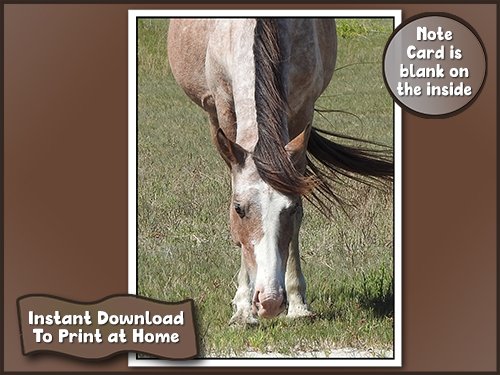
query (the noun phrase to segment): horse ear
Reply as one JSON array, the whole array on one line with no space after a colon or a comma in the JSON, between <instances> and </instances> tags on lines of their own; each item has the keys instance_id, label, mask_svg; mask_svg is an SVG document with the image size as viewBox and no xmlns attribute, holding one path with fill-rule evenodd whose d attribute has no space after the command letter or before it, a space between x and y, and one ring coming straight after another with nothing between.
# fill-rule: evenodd
<instances>
[{"instance_id":1,"label":"horse ear","mask_svg":"<svg viewBox=\"0 0 500 375\"><path fill-rule=\"evenodd\" d=\"M221 128L218 128L216 136L216 145L220 153L226 162L230 167L236 165L240 165L244 164L246 157L247 152L241 147L227 138L225 134Z\"/></svg>"},{"instance_id":2,"label":"horse ear","mask_svg":"<svg viewBox=\"0 0 500 375\"><path fill-rule=\"evenodd\" d=\"M297 162L299 157L303 154L306 149L307 145L306 144L306 138L305 136L306 130L304 130L287 144L285 148L290 158L294 164Z\"/></svg>"}]
</instances>

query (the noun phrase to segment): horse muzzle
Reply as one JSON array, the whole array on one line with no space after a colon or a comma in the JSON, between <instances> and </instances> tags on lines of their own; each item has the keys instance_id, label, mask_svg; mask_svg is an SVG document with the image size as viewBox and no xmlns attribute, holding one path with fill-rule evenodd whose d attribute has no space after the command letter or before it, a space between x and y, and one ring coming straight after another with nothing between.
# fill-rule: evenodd
<instances>
[{"instance_id":1,"label":"horse muzzle","mask_svg":"<svg viewBox=\"0 0 500 375\"><path fill-rule=\"evenodd\" d=\"M286 306L286 296L284 292L277 294L273 294L267 295L261 292L257 291L254 296L253 303L253 310L254 314L256 313L259 317L266 318L272 318L277 316L285 310Z\"/></svg>"}]
</instances>

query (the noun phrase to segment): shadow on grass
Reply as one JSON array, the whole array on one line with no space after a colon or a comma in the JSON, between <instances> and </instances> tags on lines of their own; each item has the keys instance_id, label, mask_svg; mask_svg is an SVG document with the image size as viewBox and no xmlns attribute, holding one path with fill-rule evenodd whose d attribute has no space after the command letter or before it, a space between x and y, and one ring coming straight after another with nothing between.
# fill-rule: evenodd
<instances>
[{"instance_id":1,"label":"shadow on grass","mask_svg":"<svg viewBox=\"0 0 500 375\"><path fill-rule=\"evenodd\" d=\"M325 300L334 302L330 302L328 306L323 305L322 312L318 313L317 318L324 320L343 320L348 319L349 311L356 310L363 310L368 312L377 318L392 318L394 315L394 281L391 273L387 272L383 269L369 271L368 273L363 273L358 277L345 282L336 289L334 293L328 296L322 296L323 304Z\"/></svg>"},{"instance_id":2,"label":"shadow on grass","mask_svg":"<svg viewBox=\"0 0 500 375\"><path fill-rule=\"evenodd\" d=\"M394 280L391 272L387 272L385 268L381 268L367 273L362 274L361 282L356 284L355 285L352 290L352 296L356 298L362 308L371 310L378 317L394 317Z\"/></svg>"},{"instance_id":3,"label":"shadow on grass","mask_svg":"<svg viewBox=\"0 0 500 375\"><path fill-rule=\"evenodd\" d=\"M358 308L372 313L375 318L392 318L394 315L394 293L389 291L385 294L376 296L370 295L369 296L361 294L353 293L352 298L357 307ZM331 321L338 321L347 319L347 312L337 307L333 307L327 311L324 311L317 314L316 319Z\"/></svg>"},{"instance_id":4,"label":"shadow on grass","mask_svg":"<svg viewBox=\"0 0 500 375\"><path fill-rule=\"evenodd\" d=\"M385 294L377 296L360 296L359 300L361 307L365 309L370 310L378 317L394 317L394 294L392 289Z\"/></svg>"}]
</instances>

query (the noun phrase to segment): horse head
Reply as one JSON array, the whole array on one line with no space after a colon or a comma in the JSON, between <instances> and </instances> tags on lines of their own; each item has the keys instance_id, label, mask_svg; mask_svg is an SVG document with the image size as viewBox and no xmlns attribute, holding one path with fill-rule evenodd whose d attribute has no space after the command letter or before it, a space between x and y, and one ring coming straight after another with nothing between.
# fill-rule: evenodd
<instances>
[{"instance_id":1,"label":"horse head","mask_svg":"<svg viewBox=\"0 0 500 375\"><path fill-rule=\"evenodd\" d=\"M254 159L254 155L227 138L220 128L217 133L217 144L219 151L231 170L232 194L229 212L230 216L231 235L236 245L240 247L250 289L253 313L261 317L274 317L281 313L286 307L285 277L290 243L298 233L302 217L302 203L300 194L288 194L280 192L264 181L260 175ZM304 133L301 133L284 148L290 160L300 160L299 155L303 154L305 150Z\"/></svg>"}]
</instances>

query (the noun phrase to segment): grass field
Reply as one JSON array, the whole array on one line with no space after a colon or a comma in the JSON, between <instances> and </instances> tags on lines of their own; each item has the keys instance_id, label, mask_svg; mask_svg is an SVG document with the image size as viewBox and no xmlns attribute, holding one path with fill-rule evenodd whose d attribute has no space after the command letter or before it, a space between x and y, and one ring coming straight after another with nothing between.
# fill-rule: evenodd
<instances>
[{"instance_id":1,"label":"grass field","mask_svg":"<svg viewBox=\"0 0 500 375\"><path fill-rule=\"evenodd\" d=\"M140 19L138 31L138 289L139 295L166 301L195 300L201 357L240 357L251 351L262 353L271 352L294 356L302 352L322 352L326 355L336 348L356 348L362 350L388 351L393 349L394 290L393 271L393 192L383 192L353 182L340 187L340 195L355 205L347 207L346 212L336 209L331 219L327 219L306 202L301 237L303 268L308 285L308 300L317 317L313 320L291 320L280 318L264 321L256 328L229 329L228 323L232 313L231 301L236 290L236 279L240 258L238 250L230 240L228 216L230 190L228 169L210 142L208 120L203 112L190 101L173 80L168 67L166 45L167 21L159 19ZM337 69L330 86L317 103L318 108L339 110L315 117L315 126L392 145L393 130L392 102L383 82L381 66L383 49L392 30L392 21L380 19L338 20L339 39Z\"/></svg>"}]
</instances>

